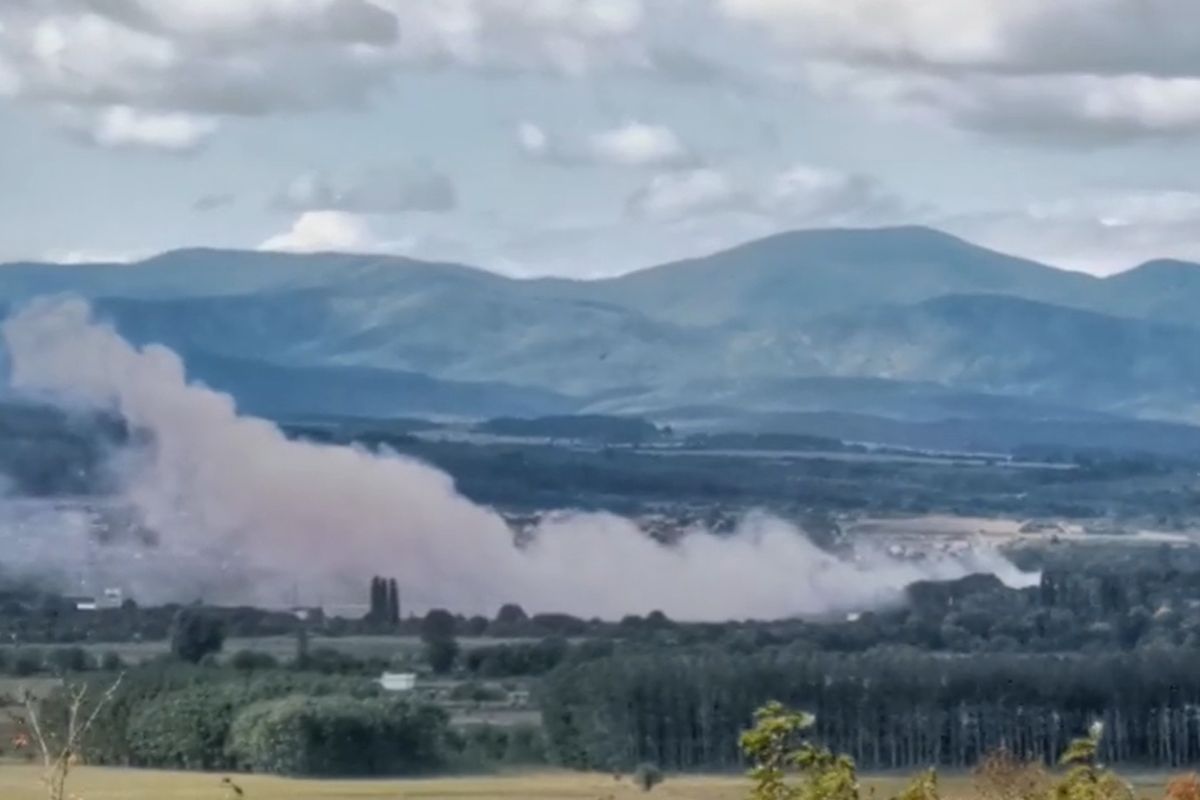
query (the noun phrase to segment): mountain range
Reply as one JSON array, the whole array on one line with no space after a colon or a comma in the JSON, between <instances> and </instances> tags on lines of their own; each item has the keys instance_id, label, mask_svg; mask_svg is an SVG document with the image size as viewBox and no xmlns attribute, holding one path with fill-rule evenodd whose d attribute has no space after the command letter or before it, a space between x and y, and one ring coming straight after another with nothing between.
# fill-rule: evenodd
<instances>
[{"instance_id":1,"label":"mountain range","mask_svg":"<svg viewBox=\"0 0 1200 800\"><path fill-rule=\"evenodd\" d=\"M604 280L514 279L467 266L374 255L292 254L194 249L169 252L139 263L71 265L24 263L0 265L0 303L12 308L38 295L69 292L85 296L131 340L166 344L183 354L193 378L233 393L245 410L275 416L322 414L470 417L580 412L642 414L661 420L736 427L763 418L834 411L916 422L998 419L1094 425L1097 420L1153 420L1200 425L1200 264L1157 260L1104 279L998 253L926 227L798 231L755 241L725 251Z\"/></svg>"}]
</instances>

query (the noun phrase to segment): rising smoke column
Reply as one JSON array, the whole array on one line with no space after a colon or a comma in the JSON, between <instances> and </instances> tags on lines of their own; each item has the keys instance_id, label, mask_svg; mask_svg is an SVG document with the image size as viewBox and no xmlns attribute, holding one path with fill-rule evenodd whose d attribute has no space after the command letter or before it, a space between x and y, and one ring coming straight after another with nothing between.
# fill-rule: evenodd
<instances>
[{"instance_id":1,"label":"rising smoke column","mask_svg":"<svg viewBox=\"0 0 1200 800\"><path fill-rule=\"evenodd\" d=\"M658 545L627 520L608 515L560 515L538 528L531 543L518 549L502 517L459 496L448 475L406 457L290 440L268 421L238 415L231 397L187 382L183 362L162 346L133 347L110 326L95 320L87 303L76 298L36 301L3 323L13 389L66 405L79 405L116 412L144 436L119 462L123 498L161 538L152 581L137 588L151 599L191 599L187 592L204 591L209 602L277 604L295 586L331 602L358 598L368 575L396 575L410 607L446 606L458 611L488 613L510 600L533 610L611 617L660 609L676 619L762 618L857 609L895 601L906 584L919 579L956 577L972 571L991 571L1014 583L1027 579L1005 560L989 551L920 565L883 559L857 563L841 561L818 549L794 527L761 515L749 517L732 537L693 533L671 548Z\"/></svg>"}]
</instances>

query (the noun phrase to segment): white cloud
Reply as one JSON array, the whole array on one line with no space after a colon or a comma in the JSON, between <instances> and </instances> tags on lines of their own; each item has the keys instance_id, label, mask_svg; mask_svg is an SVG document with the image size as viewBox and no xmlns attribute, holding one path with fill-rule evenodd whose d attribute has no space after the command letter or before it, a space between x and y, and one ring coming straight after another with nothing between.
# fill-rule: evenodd
<instances>
[{"instance_id":1,"label":"white cloud","mask_svg":"<svg viewBox=\"0 0 1200 800\"><path fill-rule=\"evenodd\" d=\"M311 173L299 176L288 184L275 199L275 206L289 211L342 211L356 213L395 214L409 212L445 213L457 207L457 193L453 182L445 175L429 167L380 166L367 169L353 179L339 181L320 173Z\"/></svg>"},{"instance_id":2,"label":"white cloud","mask_svg":"<svg viewBox=\"0 0 1200 800\"><path fill-rule=\"evenodd\" d=\"M924 3L884 0L717 0L718 8L730 18L762 25L783 41L808 50L811 57L899 66L910 65L948 69L961 68L1000 73L1053 74L1144 74L1165 77L1196 73L1200 48L1200 7L1189 0L1061 0L1052 4L1034 0L928 0Z\"/></svg>"},{"instance_id":3,"label":"white cloud","mask_svg":"<svg viewBox=\"0 0 1200 800\"><path fill-rule=\"evenodd\" d=\"M260 249L296 252L366 252L375 250L379 247L367 223L358 215L336 211L310 211L300 215L287 231L269 238L260 245Z\"/></svg>"},{"instance_id":4,"label":"white cloud","mask_svg":"<svg viewBox=\"0 0 1200 800\"><path fill-rule=\"evenodd\" d=\"M77 125L82 119L98 130L114 109L128 109L146 120L176 113L202 118L361 107L405 70L452 67L491 72L528 71L575 75L606 67L645 68L652 62L643 0L103 0L8 0L0 5L0 93ZM121 137L124 143L154 146L161 135Z\"/></svg>"},{"instance_id":5,"label":"white cloud","mask_svg":"<svg viewBox=\"0 0 1200 800\"><path fill-rule=\"evenodd\" d=\"M885 104L927 112L956 126L999 135L1096 143L1118 142L1144 136L1192 136L1200 131L1200 5L1188 0L1065 0L1049 3L1032 0L933 0L929 2L896 2L892 0L717 0L719 8L731 19L759 26L780 43L784 56L798 66L798 74L819 88L849 94L873 105Z\"/></svg>"},{"instance_id":6,"label":"white cloud","mask_svg":"<svg viewBox=\"0 0 1200 800\"><path fill-rule=\"evenodd\" d=\"M538 157L546 155L549 150L549 138L544 129L534 123L526 121L518 126L516 135L518 144L522 151L531 156Z\"/></svg>"},{"instance_id":7,"label":"white cloud","mask_svg":"<svg viewBox=\"0 0 1200 800\"><path fill-rule=\"evenodd\" d=\"M595 132L582 137L577 141L568 141L555 137L534 123L524 122L517 128L517 142L521 150L530 157L562 166L610 166L636 168L680 168L697 164L699 160L685 145L679 135L667 125L629 121L613 128Z\"/></svg>"},{"instance_id":8,"label":"white cloud","mask_svg":"<svg viewBox=\"0 0 1200 800\"><path fill-rule=\"evenodd\" d=\"M796 164L776 174L752 179L737 179L724 172L707 168L660 173L628 199L627 208L635 216L647 219L675 220L715 213L735 213L760 218L757 226L764 232L800 227L876 225L903 220L910 221L925 211L888 191L868 177L805 164Z\"/></svg>"},{"instance_id":9,"label":"white cloud","mask_svg":"<svg viewBox=\"0 0 1200 800\"><path fill-rule=\"evenodd\" d=\"M385 5L398 16L405 40L402 55L409 60L463 65L475 68L499 70L526 70L578 75L612 63L632 65L645 60L645 45L641 38L647 11L643 0L388 0Z\"/></svg>"},{"instance_id":10,"label":"white cloud","mask_svg":"<svg viewBox=\"0 0 1200 800\"><path fill-rule=\"evenodd\" d=\"M705 167L686 171L670 172L657 175L628 199L627 208L632 215L652 220L671 221L720 210L730 210L744 205L744 199L726 173Z\"/></svg>"},{"instance_id":11,"label":"white cloud","mask_svg":"<svg viewBox=\"0 0 1200 800\"><path fill-rule=\"evenodd\" d=\"M762 208L770 215L792 224L807 227L819 226L876 225L899 219L911 220L918 210L913 205L902 200L866 176L800 164L790 167L771 179L760 197Z\"/></svg>"},{"instance_id":12,"label":"white cloud","mask_svg":"<svg viewBox=\"0 0 1200 800\"><path fill-rule=\"evenodd\" d=\"M1200 193L1180 190L1144 190L1140 191L1094 191L1084 195L1032 202L1022 208L942 219L940 225L971 240L1003 251L1017 253L1058 266L1099 274L1121 271L1153 258L1173 258L1200 261L1200 239L1195 235L1200 226Z\"/></svg>"},{"instance_id":13,"label":"white cloud","mask_svg":"<svg viewBox=\"0 0 1200 800\"><path fill-rule=\"evenodd\" d=\"M589 139L589 149L595 160L616 165L640 167L653 166L661 167L684 164L692 158L676 132L665 126L631 121L621 126L594 134Z\"/></svg>"},{"instance_id":14,"label":"white cloud","mask_svg":"<svg viewBox=\"0 0 1200 800\"><path fill-rule=\"evenodd\" d=\"M90 133L96 144L105 147L138 147L173 152L186 152L195 149L216 130L218 124L215 120L184 113L149 113L125 106L113 106L99 113L92 124Z\"/></svg>"},{"instance_id":15,"label":"white cloud","mask_svg":"<svg viewBox=\"0 0 1200 800\"><path fill-rule=\"evenodd\" d=\"M150 256L149 252L116 251L89 249L73 249L47 253L43 258L48 262L74 265L131 263Z\"/></svg>"}]
</instances>

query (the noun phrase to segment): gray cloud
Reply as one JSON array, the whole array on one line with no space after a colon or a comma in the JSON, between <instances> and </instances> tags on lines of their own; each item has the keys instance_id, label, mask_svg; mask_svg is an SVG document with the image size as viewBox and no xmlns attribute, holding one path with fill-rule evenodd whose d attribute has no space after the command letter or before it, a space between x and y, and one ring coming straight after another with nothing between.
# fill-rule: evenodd
<instances>
[{"instance_id":1,"label":"gray cloud","mask_svg":"<svg viewBox=\"0 0 1200 800\"><path fill-rule=\"evenodd\" d=\"M0 5L0 96L10 96L59 120L66 117L73 127L100 126L112 109L127 108L147 128L217 123L220 118L363 106L405 71L454 68L486 73L531 73L579 75L606 68L645 69L652 63L644 0L573 0L569 2L530 3L525 0L462 0L452 3L407 0L211 0L201 3L179 0L10 0ZM126 137L119 144L156 148L162 137Z\"/></svg>"},{"instance_id":2,"label":"gray cloud","mask_svg":"<svg viewBox=\"0 0 1200 800\"><path fill-rule=\"evenodd\" d=\"M1194 233L1200 225L1200 192L1189 190L1096 190L1086 194L1033 202L1024 207L967 215L946 216L937 221L940 226L981 244L1030 257L1058 266L1101 275L1126 270L1150 258L1174 258L1200 262L1200 243Z\"/></svg>"},{"instance_id":3,"label":"gray cloud","mask_svg":"<svg viewBox=\"0 0 1200 800\"><path fill-rule=\"evenodd\" d=\"M1045 4L1030 0L977 0L932 4L853 0L834 4L811 0L717 0L718 7L732 20L758 26L777 42L781 56L793 64L792 74L819 88L856 97L865 103L919 110L957 127L1034 142L1113 144L1145 137L1193 136L1200 132L1200 5L1187 0L1069 0Z\"/></svg>"},{"instance_id":4,"label":"gray cloud","mask_svg":"<svg viewBox=\"0 0 1200 800\"><path fill-rule=\"evenodd\" d=\"M295 212L314 211L341 211L359 214L395 214L409 212L445 213L454 210L458 205L457 191L451 179L442 173L429 167L381 166L364 170L354 178L340 180L321 173L311 173L297 177L276 195L272 203L278 209Z\"/></svg>"},{"instance_id":5,"label":"gray cloud","mask_svg":"<svg viewBox=\"0 0 1200 800\"><path fill-rule=\"evenodd\" d=\"M636 120L628 120L614 127L596 131L575 140L565 140L528 121L521 123L517 130L517 143L522 152L530 158L565 167L590 166L609 166L635 168L679 169L698 165L701 160L685 143L679 135L668 126Z\"/></svg>"},{"instance_id":6,"label":"gray cloud","mask_svg":"<svg viewBox=\"0 0 1200 800\"><path fill-rule=\"evenodd\" d=\"M228 192L217 192L203 195L197 198L192 205L193 210L199 212L206 212L215 210L229 206L236 202L236 195Z\"/></svg>"},{"instance_id":7,"label":"gray cloud","mask_svg":"<svg viewBox=\"0 0 1200 800\"><path fill-rule=\"evenodd\" d=\"M908 221L925 214L926 210L887 190L870 177L799 163L768 177L750 180L740 179L720 170L706 168L658 174L631 195L626 202L627 211L632 217L670 221L717 213L742 214L760 218L770 228L875 225L901 220Z\"/></svg>"}]
</instances>

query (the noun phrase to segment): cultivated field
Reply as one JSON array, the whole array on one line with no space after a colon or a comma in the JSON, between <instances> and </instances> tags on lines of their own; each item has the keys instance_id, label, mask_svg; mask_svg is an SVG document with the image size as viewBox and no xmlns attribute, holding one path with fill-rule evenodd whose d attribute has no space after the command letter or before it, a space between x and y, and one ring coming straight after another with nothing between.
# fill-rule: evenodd
<instances>
[{"instance_id":1,"label":"cultivated field","mask_svg":"<svg viewBox=\"0 0 1200 800\"><path fill-rule=\"evenodd\" d=\"M297 781L251 776L233 776L247 800L507 800L631 800L635 798L674 798L678 800L740 800L748 795L748 781L737 777L670 777L647 796L627 778L619 781L608 775L561 773L400 781ZM121 770L81 769L73 775L69 790L81 800L223 800L236 796L222 782L222 775ZM32 767L0 764L0 798L7 800L41 800L45 795L38 781L39 771ZM889 798L903 789L904 779L895 777L865 778L863 797ZM967 776L944 777L942 787L945 800L971 800L974 796L971 781ZM1163 776L1145 776L1135 781L1138 797L1157 800L1162 797Z\"/></svg>"}]
</instances>

